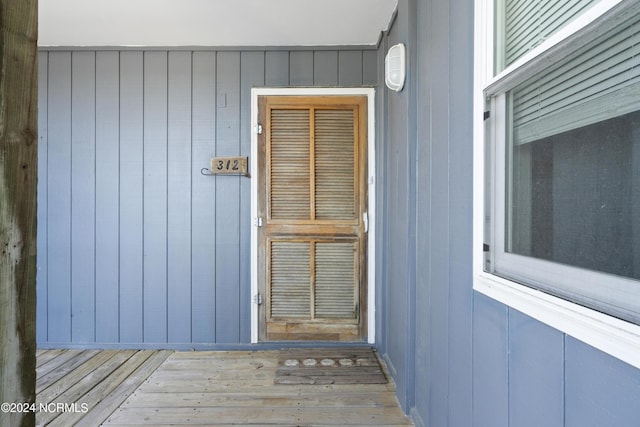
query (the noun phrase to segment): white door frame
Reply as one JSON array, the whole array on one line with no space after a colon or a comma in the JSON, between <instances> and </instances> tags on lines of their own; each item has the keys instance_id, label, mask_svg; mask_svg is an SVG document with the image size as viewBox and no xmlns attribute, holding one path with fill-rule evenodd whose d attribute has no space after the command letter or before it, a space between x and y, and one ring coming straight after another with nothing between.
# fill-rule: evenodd
<instances>
[{"instance_id":1,"label":"white door frame","mask_svg":"<svg viewBox=\"0 0 640 427\"><path fill-rule=\"evenodd\" d=\"M367 342L375 345L375 306L375 259L376 215L375 208L376 204L375 175L375 88L251 88L251 159L250 163L251 185L251 216L253 223L251 230L251 302L251 343L258 343L258 307L255 297L258 293L258 245L257 218L258 172L257 168L258 122L258 96L366 96L368 100L367 109L368 113L367 122L367 138L368 162L367 166L368 194L368 202L367 211L368 215L367 252Z\"/></svg>"}]
</instances>

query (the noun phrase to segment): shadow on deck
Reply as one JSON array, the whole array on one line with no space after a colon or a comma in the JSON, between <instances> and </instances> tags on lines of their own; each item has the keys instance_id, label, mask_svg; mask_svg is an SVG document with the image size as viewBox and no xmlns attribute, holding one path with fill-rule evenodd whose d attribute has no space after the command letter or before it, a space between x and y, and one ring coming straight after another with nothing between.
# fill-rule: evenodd
<instances>
[{"instance_id":1,"label":"shadow on deck","mask_svg":"<svg viewBox=\"0 0 640 427\"><path fill-rule=\"evenodd\" d=\"M278 351L216 351L190 352L137 350L39 350L37 357L37 406L47 408L36 413L36 425L124 426L129 425L263 425L293 426L312 425L316 426L349 425L373 426L412 425L398 406L393 383L383 384L349 384L293 385L273 384L278 360Z\"/></svg>"}]
</instances>

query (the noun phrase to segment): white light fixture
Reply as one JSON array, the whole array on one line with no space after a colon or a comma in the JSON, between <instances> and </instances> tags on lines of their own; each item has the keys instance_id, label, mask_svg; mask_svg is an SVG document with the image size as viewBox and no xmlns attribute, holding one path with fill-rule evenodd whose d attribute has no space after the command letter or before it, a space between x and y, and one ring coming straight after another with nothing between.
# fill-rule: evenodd
<instances>
[{"instance_id":1,"label":"white light fixture","mask_svg":"<svg viewBox=\"0 0 640 427\"><path fill-rule=\"evenodd\" d=\"M400 43L390 47L385 58L385 82L388 88L397 92L401 91L404 85L406 73L406 66L405 64L406 52L404 44Z\"/></svg>"}]
</instances>

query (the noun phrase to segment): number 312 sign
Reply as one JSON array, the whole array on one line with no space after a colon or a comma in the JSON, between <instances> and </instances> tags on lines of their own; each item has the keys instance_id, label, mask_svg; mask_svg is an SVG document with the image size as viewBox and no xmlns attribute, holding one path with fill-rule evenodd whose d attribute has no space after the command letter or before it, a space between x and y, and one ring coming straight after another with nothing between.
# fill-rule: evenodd
<instances>
[{"instance_id":1,"label":"number 312 sign","mask_svg":"<svg viewBox=\"0 0 640 427\"><path fill-rule=\"evenodd\" d=\"M210 161L210 173L214 175L248 175L248 170L247 166L248 162L248 157L213 157Z\"/></svg>"}]
</instances>

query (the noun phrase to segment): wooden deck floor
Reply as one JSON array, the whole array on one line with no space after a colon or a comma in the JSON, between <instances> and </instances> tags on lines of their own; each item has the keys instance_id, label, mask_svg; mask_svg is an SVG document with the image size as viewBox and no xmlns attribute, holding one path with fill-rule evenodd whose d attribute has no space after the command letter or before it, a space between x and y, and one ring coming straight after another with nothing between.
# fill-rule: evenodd
<instances>
[{"instance_id":1,"label":"wooden deck floor","mask_svg":"<svg viewBox=\"0 0 640 427\"><path fill-rule=\"evenodd\" d=\"M379 426L412 425L398 407L393 384L323 385L291 385L273 384L278 355L278 351L232 352L204 352L85 350L39 350L37 360L37 406L42 409L36 415L37 425L63 426L78 425L82 426L181 425L203 425L354 426Z\"/></svg>"}]
</instances>

